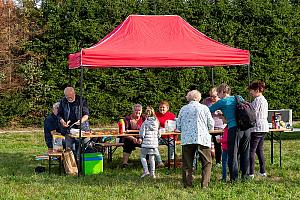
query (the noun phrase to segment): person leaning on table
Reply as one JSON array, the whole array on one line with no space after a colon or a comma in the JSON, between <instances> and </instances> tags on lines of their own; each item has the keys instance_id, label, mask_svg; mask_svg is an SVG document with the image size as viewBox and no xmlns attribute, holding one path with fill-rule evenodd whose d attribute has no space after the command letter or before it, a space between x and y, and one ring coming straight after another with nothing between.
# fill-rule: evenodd
<instances>
[{"instance_id":1,"label":"person leaning on table","mask_svg":"<svg viewBox=\"0 0 300 200\"><path fill-rule=\"evenodd\" d=\"M227 84L223 83L223 84L219 85L217 89L218 95L221 99L215 103L210 106L209 108L212 113L218 110L221 110L226 120L228 127L228 166L230 174L230 181L233 182L238 180L238 158L239 156L241 175L242 179L247 179L249 175L249 165L250 143L250 131L241 131L238 129L235 112L237 103L235 96L231 96L231 88ZM239 97L243 102L244 100L240 95Z\"/></svg>"},{"instance_id":2,"label":"person leaning on table","mask_svg":"<svg viewBox=\"0 0 300 200\"><path fill-rule=\"evenodd\" d=\"M66 148L71 148L74 153L74 154L78 156L79 152L77 147L79 143L78 139L76 139L70 136L70 128L79 129L80 127L80 96L76 95L75 91L73 87L67 87L64 89L64 93L65 97L60 101L60 104L58 112L58 119L61 125L62 133L65 137L66 144ZM82 101L83 105L82 109L81 128L84 131L89 131L89 122L88 124L89 110L86 102L83 98Z\"/></svg>"},{"instance_id":3,"label":"person leaning on table","mask_svg":"<svg viewBox=\"0 0 300 200\"><path fill-rule=\"evenodd\" d=\"M142 115L142 105L138 104L135 104L132 109L133 113L125 117L124 122L125 120L125 129L128 130L139 130L145 120L145 116ZM135 151L135 147L141 147L141 140L139 137L131 136L127 136L123 138L124 147L123 145L123 157L122 168L124 168L128 167L128 159L134 149Z\"/></svg>"},{"instance_id":4,"label":"person leaning on table","mask_svg":"<svg viewBox=\"0 0 300 200\"><path fill-rule=\"evenodd\" d=\"M57 115L58 114L59 104L61 103L57 102L55 103L54 103L52 107L52 111L51 114L48 115L44 122L44 136L46 144L48 148L48 152L54 151L53 150L53 134L60 134L59 127L59 123Z\"/></svg>"},{"instance_id":5,"label":"person leaning on table","mask_svg":"<svg viewBox=\"0 0 300 200\"><path fill-rule=\"evenodd\" d=\"M193 162L196 150L198 150L202 166L202 176L201 187L207 187L210 181L211 173L212 162L211 151L211 136L208 131L214 128L214 121L209 110L207 106L199 103L201 99L201 94L198 90L193 90L187 93L186 99L189 103L181 108L176 123L177 131L181 132L182 158L182 179L184 187L191 187L193 178L192 176L193 168Z\"/></svg>"},{"instance_id":6,"label":"person leaning on table","mask_svg":"<svg viewBox=\"0 0 300 200\"><path fill-rule=\"evenodd\" d=\"M255 98L253 102L251 103L254 108L256 112L256 123L255 127L251 128L250 129L251 134L250 147L250 171L249 176L254 179L255 158L257 154L257 156L259 161L260 171L258 174L260 176L265 177L267 176L266 171L265 165L264 148L264 139L265 135L269 132L269 126L267 118L268 118L268 103L266 99L263 94L264 91L266 86L265 82L264 82L260 80L256 80L251 83L248 87L249 93Z\"/></svg>"}]
</instances>

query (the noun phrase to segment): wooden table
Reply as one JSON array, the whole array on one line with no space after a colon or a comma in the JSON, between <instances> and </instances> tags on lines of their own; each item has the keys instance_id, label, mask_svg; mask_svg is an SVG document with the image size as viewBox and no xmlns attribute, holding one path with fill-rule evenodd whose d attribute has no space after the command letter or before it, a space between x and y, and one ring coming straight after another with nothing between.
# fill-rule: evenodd
<instances>
[{"instance_id":1,"label":"wooden table","mask_svg":"<svg viewBox=\"0 0 300 200\"><path fill-rule=\"evenodd\" d=\"M125 134L116 134L113 130L114 134L108 134L113 132L112 131L98 132L82 133L81 138L96 138L109 137L113 137L117 138L118 137L135 136L139 136L139 130L127 130ZM163 138L161 139L165 141L164 142L168 147L168 173L170 170L170 160L171 162L170 155L170 148L173 148L175 154L174 157L174 169L176 169L176 145L174 145L175 141L174 139L176 135L177 136L181 135L181 133L179 132L168 132L164 133L161 133L161 136L167 136L167 138ZM219 130L213 130L209 132L212 135L221 135L223 134L223 130L221 129ZM80 138L78 133L75 135L71 135L71 137L78 138ZM110 149L109 154L113 154L114 150ZM112 155L108 155L109 158L112 159ZM116 148L120 146L116 144ZM110 145L110 147L111 149L113 145Z\"/></svg>"}]
</instances>

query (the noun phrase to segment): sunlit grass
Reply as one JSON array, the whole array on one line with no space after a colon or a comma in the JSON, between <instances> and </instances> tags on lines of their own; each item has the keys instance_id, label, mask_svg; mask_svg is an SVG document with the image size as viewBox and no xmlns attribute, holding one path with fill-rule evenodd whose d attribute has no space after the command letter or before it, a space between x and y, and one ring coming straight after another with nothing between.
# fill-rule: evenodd
<instances>
[{"instance_id":1,"label":"sunlit grass","mask_svg":"<svg viewBox=\"0 0 300 200\"><path fill-rule=\"evenodd\" d=\"M265 149L268 177L264 178L256 177L252 180L245 182L239 182L235 184L225 183L218 181L221 175L221 168L213 166L212 178L209 189L201 189L200 184L200 166L198 169L194 183L194 187L189 189L184 189L181 184L181 170L172 171L168 176L166 169L157 169L157 179L153 180L149 178L142 180L140 176L142 172L142 168L139 159L139 150L135 151L130 160L132 164L127 170L121 169L121 161L122 149L120 148L116 151L113 157L113 162L109 164L105 163L103 174L80 177L59 176L58 169L55 169L53 174L49 175L48 172L40 174L35 174L34 168L42 163L34 160L34 156L46 152L42 133L8 133L0 135L0 199L300 199L300 192L299 188L300 184L300 137L299 133L292 133L283 137L282 146L282 168L279 167L279 144L275 142L274 159L274 165L270 165L270 142L266 140ZM166 160L166 147L161 145L160 149L164 160ZM177 147L177 154L181 154L180 147ZM46 162L43 166L47 167Z\"/></svg>"}]
</instances>

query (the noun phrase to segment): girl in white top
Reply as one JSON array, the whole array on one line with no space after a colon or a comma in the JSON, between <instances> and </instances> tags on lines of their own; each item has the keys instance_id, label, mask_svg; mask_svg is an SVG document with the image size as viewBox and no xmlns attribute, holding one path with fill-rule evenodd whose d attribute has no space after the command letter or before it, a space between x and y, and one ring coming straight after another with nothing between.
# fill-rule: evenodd
<instances>
[{"instance_id":1,"label":"girl in white top","mask_svg":"<svg viewBox=\"0 0 300 200\"><path fill-rule=\"evenodd\" d=\"M153 178L155 178L155 162L154 157L159 154L158 147L158 139L160 138L159 127L159 122L155 115L154 109L152 107L148 106L146 110L146 116L148 118L144 121L142 125L139 133L142 140L141 147L141 162L143 166L144 173L142 174L141 178L143 178L148 175L149 175ZM149 154L150 169L150 173L149 171L146 159L147 154L148 156Z\"/></svg>"},{"instance_id":2,"label":"girl in white top","mask_svg":"<svg viewBox=\"0 0 300 200\"><path fill-rule=\"evenodd\" d=\"M268 116L268 103L263 94L264 91L266 86L264 82L260 80L257 81L253 81L248 87L250 94L254 97L255 97L254 101L251 103L253 106L256 112L256 126L250 129L251 133L250 150L250 171L249 176L253 178L254 177L254 173L255 159L256 153L259 160L260 168L260 173L257 174L264 177L267 176L265 169L265 161L263 149L264 149L264 138L266 133L269 132L269 127L267 118Z\"/></svg>"}]
</instances>

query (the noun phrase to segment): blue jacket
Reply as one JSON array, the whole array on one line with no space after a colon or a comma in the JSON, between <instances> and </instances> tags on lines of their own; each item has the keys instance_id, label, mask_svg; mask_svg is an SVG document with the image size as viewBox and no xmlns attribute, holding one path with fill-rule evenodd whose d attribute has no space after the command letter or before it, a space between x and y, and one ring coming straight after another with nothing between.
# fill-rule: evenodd
<instances>
[{"instance_id":1,"label":"blue jacket","mask_svg":"<svg viewBox=\"0 0 300 200\"><path fill-rule=\"evenodd\" d=\"M70 121L70 104L66 98L64 97L60 102L60 104L57 117L59 122L62 118L66 123L69 119ZM76 120L80 120L80 96L76 95L74 103L75 105L75 112ZM89 110L86 102L83 98L82 100L83 104L82 111L82 116L87 115L89 115ZM82 130L89 130L89 125L88 121L82 123ZM64 135L69 133L69 128L65 128L61 127L62 131L63 136ZM79 128L78 126L74 126L73 128ZM73 123L75 122L70 122Z\"/></svg>"}]
</instances>

